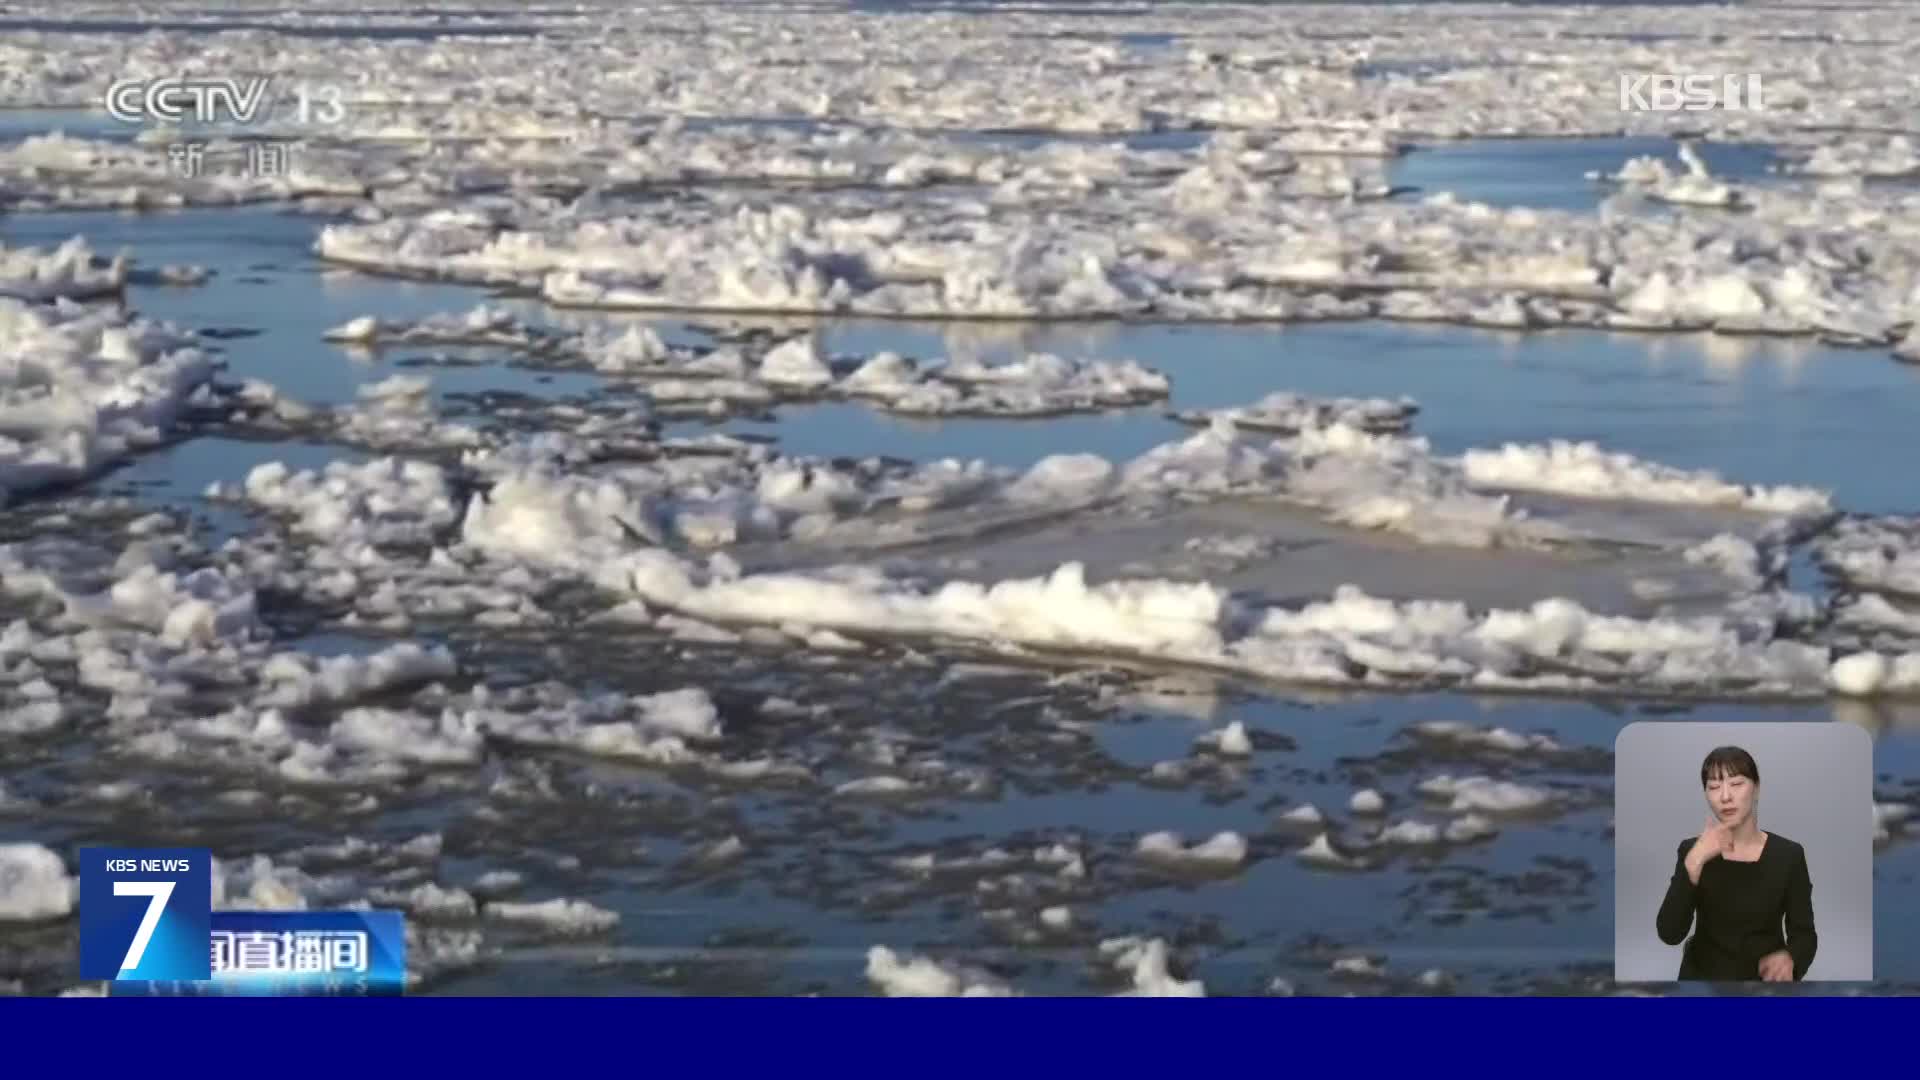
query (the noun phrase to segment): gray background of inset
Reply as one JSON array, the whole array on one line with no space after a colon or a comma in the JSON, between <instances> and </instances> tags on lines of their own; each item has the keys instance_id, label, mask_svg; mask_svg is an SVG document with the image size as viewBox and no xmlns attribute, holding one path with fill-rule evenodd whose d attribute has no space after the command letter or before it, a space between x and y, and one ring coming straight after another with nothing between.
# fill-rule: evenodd
<instances>
[{"instance_id":1,"label":"gray background of inset","mask_svg":"<svg viewBox=\"0 0 1920 1080\"><path fill-rule=\"evenodd\" d=\"M1656 916L1674 868L1678 843L1699 833L1709 816L1698 773L1702 759L1717 745L1738 745L1753 755L1761 777L1756 814L1759 827L1797 841L1807 851L1818 950L1804 980L1872 980L1873 873L1872 740L1867 732L1851 724L1784 722L1709 723L1641 721L1622 729L1615 747L1615 978L1624 982L1676 981L1683 947L1662 944L1655 930Z\"/></svg>"}]
</instances>

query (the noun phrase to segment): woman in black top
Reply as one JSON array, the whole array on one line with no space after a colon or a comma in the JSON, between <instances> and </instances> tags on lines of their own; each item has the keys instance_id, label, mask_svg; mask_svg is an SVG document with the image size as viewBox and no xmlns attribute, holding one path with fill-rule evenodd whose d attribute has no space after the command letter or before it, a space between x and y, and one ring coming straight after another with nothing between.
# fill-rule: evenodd
<instances>
[{"instance_id":1,"label":"woman in black top","mask_svg":"<svg viewBox=\"0 0 1920 1080\"><path fill-rule=\"evenodd\" d=\"M1811 899L1812 888L1804 848L1785 837L1760 831L1755 815L1760 778L1753 757L1738 747L1719 747L1708 754L1701 767L1701 779L1711 817L1699 835L1680 842L1674 873L1657 917L1658 937L1669 946L1686 942L1678 978L1682 980L1758 980L1777 982L1802 980L1814 958L1817 943Z\"/></svg>"}]
</instances>

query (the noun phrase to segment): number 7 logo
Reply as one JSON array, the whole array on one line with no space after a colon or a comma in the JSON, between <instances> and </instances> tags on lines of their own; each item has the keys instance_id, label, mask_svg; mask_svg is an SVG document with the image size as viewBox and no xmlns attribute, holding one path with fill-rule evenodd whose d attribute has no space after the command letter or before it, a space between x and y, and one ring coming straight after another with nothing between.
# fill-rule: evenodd
<instances>
[{"instance_id":1,"label":"number 7 logo","mask_svg":"<svg viewBox=\"0 0 1920 1080\"><path fill-rule=\"evenodd\" d=\"M117 881L112 884L115 896L147 896L149 902L120 966L121 972L137 969L176 885L170 881L153 881L139 882Z\"/></svg>"}]
</instances>

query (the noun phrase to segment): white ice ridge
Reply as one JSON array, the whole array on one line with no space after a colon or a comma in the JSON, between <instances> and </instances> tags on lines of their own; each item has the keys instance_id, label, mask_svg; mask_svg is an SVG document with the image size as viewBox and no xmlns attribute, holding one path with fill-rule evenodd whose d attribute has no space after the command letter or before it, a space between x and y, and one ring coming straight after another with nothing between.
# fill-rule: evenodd
<instances>
[{"instance_id":1,"label":"white ice ridge","mask_svg":"<svg viewBox=\"0 0 1920 1080\"><path fill-rule=\"evenodd\" d=\"M1909 135L1898 134L1889 136L1858 137L1813 148L1810 152L1803 152L1785 166L1787 173L1815 177L1857 177L1879 179L1909 178L1920 174L1920 150Z\"/></svg>"},{"instance_id":2,"label":"white ice ridge","mask_svg":"<svg viewBox=\"0 0 1920 1080\"><path fill-rule=\"evenodd\" d=\"M233 137L232 130L212 137L148 128L129 141L74 137L60 131L31 136L12 146L0 145L0 203L15 211L120 209L132 211L289 201L312 196L360 197L368 193L368 184L355 173L373 169L341 149L298 145L284 156L284 167L269 172L251 156L259 140Z\"/></svg>"},{"instance_id":3,"label":"white ice ridge","mask_svg":"<svg viewBox=\"0 0 1920 1080\"><path fill-rule=\"evenodd\" d=\"M1920 597L1920 517L1852 517L1843 520L1814 543L1814 553L1824 569L1852 587Z\"/></svg>"},{"instance_id":4,"label":"white ice ridge","mask_svg":"<svg viewBox=\"0 0 1920 1080\"><path fill-rule=\"evenodd\" d=\"M118 294L125 287L129 259L123 254L106 261L93 252L82 237L76 235L50 251L33 248L11 248L0 241L0 303L8 298L43 301L57 298L84 299Z\"/></svg>"},{"instance_id":5,"label":"white ice ridge","mask_svg":"<svg viewBox=\"0 0 1920 1080\"><path fill-rule=\"evenodd\" d=\"M473 209L440 210L322 228L315 249L330 261L392 272L537 289L555 304L584 307L1003 318L1123 317L1297 320L1373 317L1511 327L1566 326L1820 335L1849 344L1885 344L1914 319L1920 276L1920 194L1861 186L1750 192L1745 213L1643 215L1495 208L1438 195L1420 202L1352 203L1235 199L1204 209L1169 207L1170 189L1149 184L1102 189L1063 207L1014 199L992 206L942 190L884 204L852 194L717 192L701 204L556 210L527 196Z\"/></svg>"},{"instance_id":6,"label":"white ice ridge","mask_svg":"<svg viewBox=\"0 0 1920 1080\"><path fill-rule=\"evenodd\" d=\"M1218 833L1208 840L1188 847L1179 834L1171 831L1159 831L1142 836L1137 845L1137 851L1144 859L1179 865L1191 865L1199 867L1224 867L1237 866L1245 860L1249 846L1245 839L1237 833L1229 831Z\"/></svg>"},{"instance_id":7,"label":"white ice ridge","mask_svg":"<svg viewBox=\"0 0 1920 1080\"><path fill-rule=\"evenodd\" d=\"M485 904L482 911L486 918L536 927L550 932L567 935L589 934L603 932L619 924L619 914L583 900L564 898L556 898L546 901L495 901Z\"/></svg>"},{"instance_id":8,"label":"white ice ridge","mask_svg":"<svg viewBox=\"0 0 1920 1080\"><path fill-rule=\"evenodd\" d=\"M901 956L886 946L873 946L867 953L866 976L885 995L891 997L1001 997L1016 996L1017 992L1003 980L987 972L956 964L944 963L926 956Z\"/></svg>"},{"instance_id":9,"label":"white ice ridge","mask_svg":"<svg viewBox=\"0 0 1920 1080\"><path fill-rule=\"evenodd\" d=\"M659 414L720 415L738 408L758 410L782 401L833 398L866 402L886 411L908 415L1043 416L1130 406L1165 399L1171 387L1167 376L1129 360L1083 360L1036 352L995 364L964 355L925 365L888 350L861 357L829 357L814 334L801 334L755 354L732 346L710 349L669 346L652 327L591 325L577 333L530 325L508 310L483 304L463 313L444 313L412 321L358 317L327 332L328 340L364 346L395 344L489 344L517 349L538 364L588 368L601 373L641 379ZM353 420L359 431L407 430L409 418L398 410L426 389L415 377L395 376L378 390L379 411ZM443 445L459 434L441 432L435 440Z\"/></svg>"},{"instance_id":10,"label":"white ice ridge","mask_svg":"<svg viewBox=\"0 0 1920 1080\"><path fill-rule=\"evenodd\" d=\"M63 859L54 851L35 843L0 843L0 922L32 922L62 919L74 911L78 898L78 880L67 873Z\"/></svg>"},{"instance_id":11,"label":"white ice ridge","mask_svg":"<svg viewBox=\"0 0 1920 1080\"><path fill-rule=\"evenodd\" d=\"M1002 8L990 19L939 7L879 14L811 5L702 7L691 17L681 5L605 6L583 21L569 7L517 11L541 33L488 39L437 34L423 15L380 19L424 32L390 41L265 31L228 51L230 65L322 84L354 69L390 72L377 86L350 86L347 129L362 138L465 134L520 142L570 139L663 116L808 119L895 127L1108 133L1229 125L1290 132L1286 143L1304 149L1378 153L1405 137L1673 132L1688 129L1756 139L1832 131L1907 131L1910 101L1904 68L1887 57L1917 33L1912 6L1884 2L1818 6L1757 3L1708 9L1475 4L1413 9L1398 4L1300 5L1301 21L1275 22L1269 5L1210 4L1203 15L1151 4L1064 13L1043 5ZM0 106L97 105L110 78L172 75L197 39L188 28L161 24L141 35L14 30L0 49ZM1761 108L1697 110L1622 108L1621 76L1677 73L1765 75ZM802 160L785 169L798 180L832 179L840 173ZM45 2L18 8L68 16L68 8ZM590 46L619 62L580 63ZM712 165L696 157L679 167L698 176ZM909 181L934 169L902 169Z\"/></svg>"},{"instance_id":12,"label":"white ice ridge","mask_svg":"<svg viewBox=\"0 0 1920 1080\"><path fill-rule=\"evenodd\" d=\"M1160 997L1205 997L1204 984L1199 980L1178 980L1169 971L1170 951L1164 939L1130 936L1102 941L1099 946L1100 953L1116 970L1130 976L1134 987L1121 996Z\"/></svg>"},{"instance_id":13,"label":"white ice ridge","mask_svg":"<svg viewBox=\"0 0 1920 1080\"><path fill-rule=\"evenodd\" d=\"M1269 441L1241 438L1230 420L1216 420L1209 430L1155 448L1122 467L1121 487L1128 492L1269 496L1313 508L1333 521L1353 527L1402 533L1430 542L1478 547L1554 544L1575 538L1553 523L1532 519L1508 497L1511 492L1532 491L1574 497L1725 507L1795 519L1826 513L1832 502L1828 492L1798 487L1760 487L1730 483L1709 471L1681 470L1584 443L1509 444L1497 449L1469 450L1457 458L1434 454L1425 438L1365 432L1340 423Z\"/></svg>"},{"instance_id":14,"label":"white ice ridge","mask_svg":"<svg viewBox=\"0 0 1920 1080\"><path fill-rule=\"evenodd\" d=\"M650 606L721 624L814 627L862 636L941 637L993 645L1148 658L1287 681L1347 685L1429 685L1573 692L1597 689L1742 697L1904 694L1920 691L1920 654L1839 656L1828 646L1788 639L1729 616L1635 618L1597 615L1566 599L1544 600L1527 609L1478 611L1458 603L1388 601L1345 586L1327 600L1290 608L1242 600L1213 585L1146 579L1088 583L1081 565L1070 563L1042 577L977 583L956 580L936 587L863 570L746 573L724 556L700 563L659 548L621 551L604 539L595 541L544 510L553 496L544 490L536 501L521 493L468 515L466 542L506 556L565 570L634 595Z\"/></svg>"},{"instance_id":15,"label":"white ice ridge","mask_svg":"<svg viewBox=\"0 0 1920 1080\"><path fill-rule=\"evenodd\" d=\"M1207 410L1180 410L1169 414L1184 423L1207 427L1225 419L1241 430L1297 433L1305 430L1344 426L1371 433L1402 432L1409 428L1419 407L1411 398L1317 398L1278 390L1250 405Z\"/></svg>"},{"instance_id":16,"label":"white ice ridge","mask_svg":"<svg viewBox=\"0 0 1920 1080\"><path fill-rule=\"evenodd\" d=\"M171 436L196 391L213 375L214 363L169 326L134 318L115 308L89 308L64 300L39 305L0 296L0 504L50 486L78 482L141 450L155 447Z\"/></svg>"},{"instance_id":17,"label":"white ice ridge","mask_svg":"<svg viewBox=\"0 0 1920 1080\"><path fill-rule=\"evenodd\" d=\"M1648 156L1635 157L1624 164L1616 174L1602 176L1590 173L1590 178L1614 181L1644 192L1650 198L1667 203L1708 207L1731 207L1743 204L1747 198L1740 189L1714 177L1691 142L1680 142L1677 152L1685 172L1675 173L1663 158Z\"/></svg>"},{"instance_id":18,"label":"white ice ridge","mask_svg":"<svg viewBox=\"0 0 1920 1080\"><path fill-rule=\"evenodd\" d=\"M469 453L465 464L493 478L493 488L466 506L464 539L474 549L512 555L523 551L543 564L595 574L635 541L681 549L788 540L870 549L1038 518L1121 499L1147 504L1223 496L1268 498L1292 503L1350 527L1394 532L1429 543L1471 546L1552 546L1582 539L1563 526L1530 517L1507 493L1532 489L1579 497L1728 507L1795 518L1826 511L1824 491L1738 486L1709 473L1677 470L1583 444L1514 445L1457 459L1434 454L1424 439L1364 432L1339 424L1278 439L1241 438L1227 421L1119 464L1085 453L1052 455L1020 474L980 462L940 461L914 466L776 457L760 449L735 455L674 458L581 471L556 469L551 461L507 447ZM389 475L371 466L333 466L334 480L299 479L298 499L337 498L337 484ZM413 500L395 527L431 511L436 525L445 511L436 497ZM267 506L297 497L266 494L284 485L279 471L267 466L272 481L259 496Z\"/></svg>"}]
</instances>

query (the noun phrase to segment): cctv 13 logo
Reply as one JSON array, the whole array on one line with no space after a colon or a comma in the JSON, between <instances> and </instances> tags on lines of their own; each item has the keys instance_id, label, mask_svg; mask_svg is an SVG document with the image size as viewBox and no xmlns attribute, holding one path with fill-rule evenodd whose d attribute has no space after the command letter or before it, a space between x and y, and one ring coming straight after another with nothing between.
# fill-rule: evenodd
<instances>
[{"instance_id":1,"label":"cctv 13 logo","mask_svg":"<svg viewBox=\"0 0 1920 1080\"><path fill-rule=\"evenodd\" d=\"M124 848L86 847L79 850L80 888L80 978L110 980L211 980L211 854L206 848Z\"/></svg>"}]
</instances>

